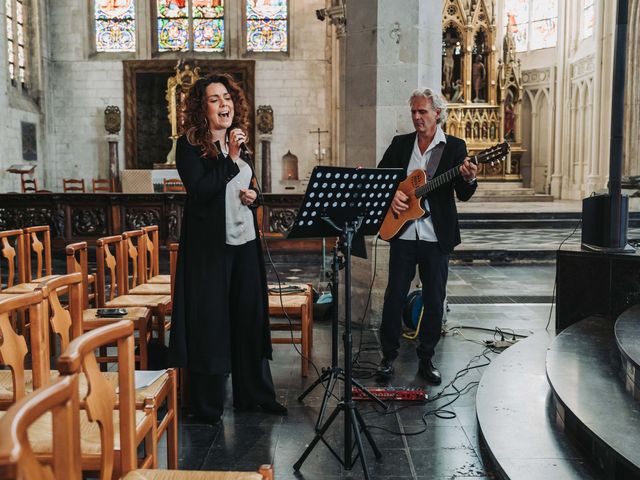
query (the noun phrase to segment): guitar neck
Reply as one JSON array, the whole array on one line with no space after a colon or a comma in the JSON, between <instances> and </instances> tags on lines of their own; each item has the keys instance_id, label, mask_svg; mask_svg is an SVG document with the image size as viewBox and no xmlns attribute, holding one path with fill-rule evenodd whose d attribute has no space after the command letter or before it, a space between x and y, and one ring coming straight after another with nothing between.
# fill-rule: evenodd
<instances>
[{"instance_id":1,"label":"guitar neck","mask_svg":"<svg viewBox=\"0 0 640 480\"><path fill-rule=\"evenodd\" d=\"M434 190L447 183L453 180L457 177L461 175L460 170L460 166L457 166L436 177L435 177L426 184L416 188L415 193L416 197L420 198L428 194Z\"/></svg>"},{"instance_id":2,"label":"guitar neck","mask_svg":"<svg viewBox=\"0 0 640 480\"><path fill-rule=\"evenodd\" d=\"M435 177L423 186L416 188L415 193L417 198L420 198L426 195L443 185L453 180L457 177L461 175L460 170L460 164L459 166L454 167L443 174ZM469 158L469 162L478 165L479 161L482 157L482 153Z\"/></svg>"}]
</instances>

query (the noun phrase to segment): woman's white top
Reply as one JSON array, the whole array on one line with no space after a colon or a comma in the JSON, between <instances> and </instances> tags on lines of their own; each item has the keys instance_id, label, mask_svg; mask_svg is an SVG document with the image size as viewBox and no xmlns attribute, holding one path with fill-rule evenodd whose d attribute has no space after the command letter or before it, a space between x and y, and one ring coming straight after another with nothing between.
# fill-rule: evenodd
<instances>
[{"instance_id":1,"label":"woman's white top","mask_svg":"<svg viewBox=\"0 0 640 480\"><path fill-rule=\"evenodd\" d=\"M236 163L241 171L226 185L226 244L231 245L241 245L256 239L256 234L253 221L253 215L249 207L242 204L240 198L241 194L241 190L249 188L252 177L252 171L250 166L241 159L237 159Z\"/></svg>"}]
</instances>

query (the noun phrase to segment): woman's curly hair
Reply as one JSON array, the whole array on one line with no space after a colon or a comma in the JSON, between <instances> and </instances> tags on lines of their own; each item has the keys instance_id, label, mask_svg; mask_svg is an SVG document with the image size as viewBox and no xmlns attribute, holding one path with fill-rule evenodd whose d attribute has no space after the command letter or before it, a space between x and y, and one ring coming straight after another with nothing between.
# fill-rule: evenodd
<instances>
[{"instance_id":1,"label":"woman's curly hair","mask_svg":"<svg viewBox=\"0 0 640 480\"><path fill-rule=\"evenodd\" d=\"M218 149L213 141L206 116L207 108L207 99L205 95L206 88L213 83L219 83L225 86L231 96L234 106L234 115L230 129L239 128L248 134L249 122L249 107L244 92L230 74L214 74L197 80L190 90L185 103L184 122L184 132L188 141L193 145L201 146L203 156L216 157L219 153Z\"/></svg>"}]
</instances>

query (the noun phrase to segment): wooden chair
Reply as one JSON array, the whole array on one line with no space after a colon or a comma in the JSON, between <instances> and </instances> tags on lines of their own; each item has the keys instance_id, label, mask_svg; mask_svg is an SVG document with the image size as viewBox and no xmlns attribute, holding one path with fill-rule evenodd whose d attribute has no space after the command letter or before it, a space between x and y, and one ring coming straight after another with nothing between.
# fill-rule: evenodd
<instances>
[{"instance_id":1,"label":"wooden chair","mask_svg":"<svg viewBox=\"0 0 640 480\"><path fill-rule=\"evenodd\" d=\"M146 280L146 254L147 250L146 245L147 237L143 230L126 231L122 234L126 256L124 276L127 281L127 290L131 294L171 295L171 283L147 283Z\"/></svg>"},{"instance_id":2,"label":"wooden chair","mask_svg":"<svg viewBox=\"0 0 640 480\"><path fill-rule=\"evenodd\" d=\"M72 335L80 332L79 322L72 323L71 319L80 317L82 306L81 293L82 283L80 273L65 276L51 279L35 291L8 300L0 301L0 335L3 340L0 346L0 357L9 369L0 371L3 377L9 377L9 381L3 380L4 387L0 392L1 406L8 407L27 393L47 384L59 374L49 370L49 330L46 323L51 323L52 330L59 336L62 348L66 347ZM144 442L146 455L140 464L145 467L155 467L157 463L157 438L154 408L145 404L135 415L135 422L130 422L128 427L135 435L135 443L132 449L135 458L137 446ZM84 470L95 471L100 469L100 455L96 448L101 445L99 428L93 421L100 421L92 411L87 415L84 411L80 425L83 433L81 462ZM80 380L80 391L81 401L91 411L91 402L103 403L110 397L101 397L100 386L109 383L109 376L96 377L97 363L94 354L88 362L83 364L84 375ZM14 331L8 319L10 313L21 308L29 308L33 370L25 370L24 365L27 349L25 338ZM52 447L51 424L45 421L40 423L34 432L30 431L31 441L35 444L34 449L43 459L51 455ZM118 368L133 378L133 362L126 351L122 356L118 351ZM57 295L62 286L67 288L69 299L68 311L62 307ZM127 407L120 400L117 411L109 407L102 413L118 418ZM8 389L12 391L8 399L5 393ZM116 455L120 455L120 448L116 445ZM132 399L131 405L136 405Z\"/></svg>"},{"instance_id":3,"label":"wooden chair","mask_svg":"<svg viewBox=\"0 0 640 480\"><path fill-rule=\"evenodd\" d=\"M170 322L166 321L166 315L172 306L172 300L170 295L142 295L128 294L128 283L124 275L126 270L124 255L124 243L121 236L102 237L96 241L97 248L96 253L97 266L96 279L96 290L98 302L98 307L126 308L131 307L146 307L151 309L157 329L159 342L164 344L165 334L165 328L170 327ZM108 292L106 280L108 272L109 279Z\"/></svg>"},{"instance_id":4,"label":"wooden chair","mask_svg":"<svg viewBox=\"0 0 640 480\"><path fill-rule=\"evenodd\" d=\"M285 317L286 321L270 321L270 330L275 331L286 331L287 335L280 337L272 337L272 344L301 344L301 375L307 378L313 342L313 291L310 284L295 285L302 289L299 294L280 294L273 291L273 285L269 293L269 317ZM292 318L300 319L299 323L291 322ZM300 331L299 337L292 334L296 331Z\"/></svg>"},{"instance_id":5,"label":"wooden chair","mask_svg":"<svg viewBox=\"0 0 640 480\"><path fill-rule=\"evenodd\" d=\"M79 192L83 193L86 192L84 179L78 179L68 178L70 179L65 178L63 181L63 190L66 194L66 192Z\"/></svg>"},{"instance_id":6,"label":"wooden chair","mask_svg":"<svg viewBox=\"0 0 640 480\"><path fill-rule=\"evenodd\" d=\"M34 392L13 406L0 420L0 480L27 480L36 479L59 480L79 480L83 477L79 460L81 456L80 435L80 413L78 405L78 372L62 376L50 385ZM130 470L122 478L126 480L154 479L159 480L183 480L190 479L213 480L274 480L273 470L270 465L262 465L256 475L245 472L204 472L145 470ZM54 447L51 465L44 465L39 462L29 441L28 433L50 412L53 421L49 422L52 433ZM113 459L107 452L108 444L101 447L101 453L106 459L105 464L113 471ZM106 425L102 428L114 430L113 420L104 414ZM68 364L79 356L77 349L68 355L69 361L64 366L74 367ZM126 429L120 429L121 444ZM125 442L132 440L125 437Z\"/></svg>"},{"instance_id":7,"label":"wooden chair","mask_svg":"<svg viewBox=\"0 0 640 480\"><path fill-rule=\"evenodd\" d=\"M135 358L139 369L146 370L148 366L148 346L151 336L151 321L152 311L146 307L129 307L126 314L116 319L97 316L97 308L89 308L92 302L91 295L95 300L95 293L89 293L90 280L93 275L88 275L87 242L79 242L66 246L67 263L67 273L81 272L82 276L83 290L83 332L121 320L127 320L133 323L138 333L136 340L138 344L138 353ZM114 361L114 357L108 356L105 352L98 360L106 363Z\"/></svg>"},{"instance_id":8,"label":"wooden chair","mask_svg":"<svg viewBox=\"0 0 640 480\"><path fill-rule=\"evenodd\" d=\"M114 191L113 184L112 180L104 179L92 179L92 192L110 192Z\"/></svg>"},{"instance_id":9,"label":"wooden chair","mask_svg":"<svg viewBox=\"0 0 640 480\"><path fill-rule=\"evenodd\" d=\"M52 266L51 251L50 228L47 224L43 226L36 226L23 229L24 237L23 241L24 249L23 261L24 265L24 277L22 282L6 289L4 293L23 293L33 291L39 284L39 283L52 277Z\"/></svg>"},{"instance_id":10,"label":"wooden chair","mask_svg":"<svg viewBox=\"0 0 640 480\"><path fill-rule=\"evenodd\" d=\"M46 304L43 300L41 292L35 291L0 300L0 337L2 341L0 345L0 365L8 368L0 370L0 410L4 410L17 401L24 397L25 393L48 383L49 379L49 338L45 312ZM30 321L31 370L25 369L25 363L28 351L26 338L24 332L16 331L11 321L11 317L17 312L28 309Z\"/></svg>"},{"instance_id":11,"label":"wooden chair","mask_svg":"<svg viewBox=\"0 0 640 480\"><path fill-rule=\"evenodd\" d=\"M38 189L37 180L32 178L26 178L22 177L21 182L22 193L34 193L38 192Z\"/></svg>"},{"instance_id":12,"label":"wooden chair","mask_svg":"<svg viewBox=\"0 0 640 480\"><path fill-rule=\"evenodd\" d=\"M0 291L6 293L5 290L12 287L17 284L24 283L26 266L25 263L25 253L24 232L20 229L0 231ZM4 285L1 282L6 278ZM5 272L3 275L3 266L4 265Z\"/></svg>"},{"instance_id":13,"label":"wooden chair","mask_svg":"<svg viewBox=\"0 0 640 480\"><path fill-rule=\"evenodd\" d=\"M171 283L171 279L170 275L164 275L160 274L159 263L159 230L157 225L142 227L142 229L146 235L145 244L146 250L145 261L146 273L145 271L146 280L143 280L147 283Z\"/></svg>"},{"instance_id":14,"label":"wooden chair","mask_svg":"<svg viewBox=\"0 0 640 480\"><path fill-rule=\"evenodd\" d=\"M56 479L81 480L82 476L80 461L80 431L78 397L78 373L56 379L53 383L37 390L15 403L0 419L0 479L5 480ZM45 418L47 414L51 415L53 434L53 460L51 465L44 465L39 462L29 441L28 431L31 426Z\"/></svg>"},{"instance_id":15,"label":"wooden chair","mask_svg":"<svg viewBox=\"0 0 640 480\"><path fill-rule=\"evenodd\" d=\"M165 178L163 180L163 192L186 192L186 190L181 179L177 178L173 178L169 179Z\"/></svg>"},{"instance_id":16,"label":"wooden chair","mask_svg":"<svg viewBox=\"0 0 640 480\"><path fill-rule=\"evenodd\" d=\"M79 272L55 278L41 284L42 297L47 301L51 329L58 337L61 350L65 350L68 346L71 339L78 338L81 334L99 327L124 321L120 318L116 319L101 318L101 322L85 322L83 318L82 303L82 276ZM150 385L136 389L135 394L136 409L143 411L151 410L155 427L156 438L152 445L156 445L163 435L167 432L167 454L169 468L178 468L177 386L175 369L170 369L161 373ZM59 294L63 289L68 289L69 304L67 309L63 308L59 298ZM118 376L117 372L102 372L103 377L113 385L117 385ZM158 424L158 410L162 407L166 407L165 415ZM80 385L82 394L87 389L86 382L81 376ZM112 362L117 362L119 357L116 355L108 359ZM134 376L140 376L143 372L136 372ZM152 455L156 458L157 452L153 451ZM96 361L100 362L100 358L96 356Z\"/></svg>"}]
</instances>

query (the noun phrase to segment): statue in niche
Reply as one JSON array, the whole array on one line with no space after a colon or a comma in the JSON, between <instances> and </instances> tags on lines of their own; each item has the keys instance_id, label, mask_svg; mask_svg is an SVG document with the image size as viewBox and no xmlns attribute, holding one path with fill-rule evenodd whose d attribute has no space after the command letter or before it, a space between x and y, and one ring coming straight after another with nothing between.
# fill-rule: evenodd
<instances>
[{"instance_id":1,"label":"statue in niche","mask_svg":"<svg viewBox=\"0 0 640 480\"><path fill-rule=\"evenodd\" d=\"M443 61L443 72L444 86L443 91L451 92L453 88L453 77L454 67L453 44L445 48L445 55Z\"/></svg>"},{"instance_id":2,"label":"statue in niche","mask_svg":"<svg viewBox=\"0 0 640 480\"><path fill-rule=\"evenodd\" d=\"M474 97L473 102L477 103L486 101L482 97L483 93L483 89L486 77L486 69L483 60L482 55L476 55L474 61L472 65L472 80L474 92Z\"/></svg>"},{"instance_id":3,"label":"statue in niche","mask_svg":"<svg viewBox=\"0 0 640 480\"><path fill-rule=\"evenodd\" d=\"M515 141L515 123L516 117L513 99L515 97L509 88L504 103L504 139L508 141Z\"/></svg>"},{"instance_id":4,"label":"statue in niche","mask_svg":"<svg viewBox=\"0 0 640 480\"><path fill-rule=\"evenodd\" d=\"M450 101L453 103L462 103L463 101L463 97L462 99L463 94L462 81L461 79L457 79L454 83L452 89L452 91Z\"/></svg>"}]
</instances>

